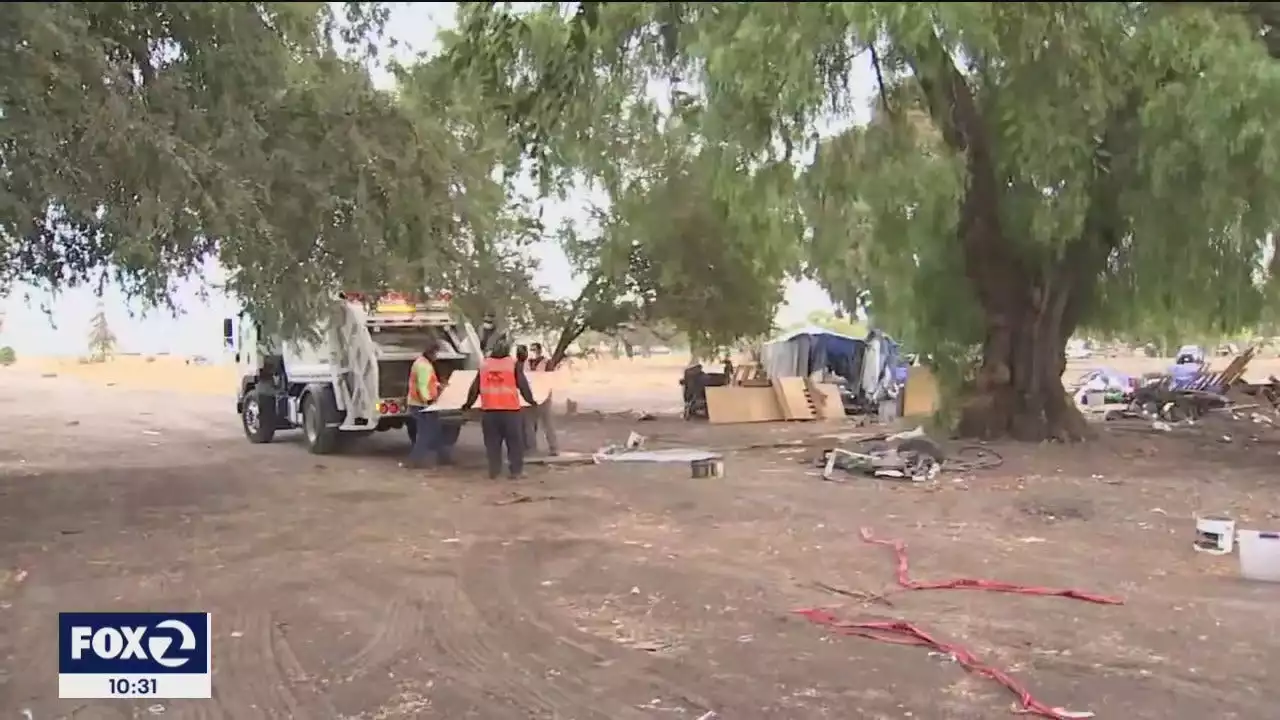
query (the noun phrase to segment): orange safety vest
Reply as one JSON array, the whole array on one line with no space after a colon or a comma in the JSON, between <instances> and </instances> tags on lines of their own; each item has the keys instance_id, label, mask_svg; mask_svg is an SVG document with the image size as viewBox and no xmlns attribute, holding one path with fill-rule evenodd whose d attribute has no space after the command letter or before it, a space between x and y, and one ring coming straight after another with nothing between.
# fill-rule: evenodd
<instances>
[{"instance_id":1,"label":"orange safety vest","mask_svg":"<svg viewBox=\"0 0 1280 720\"><path fill-rule=\"evenodd\" d=\"M431 361L420 355L414 361L410 369L407 403L411 406L425 406L439 398L440 392L440 383ZM427 397L423 397L421 388L418 383L418 370L424 363L429 370L427 385Z\"/></svg>"},{"instance_id":2,"label":"orange safety vest","mask_svg":"<svg viewBox=\"0 0 1280 720\"><path fill-rule=\"evenodd\" d=\"M480 405L483 410L517 411L521 409L521 401L516 378L516 361L513 357L499 358L485 358L482 364L479 377L480 391Z\"/></svg>"}]
</instances>

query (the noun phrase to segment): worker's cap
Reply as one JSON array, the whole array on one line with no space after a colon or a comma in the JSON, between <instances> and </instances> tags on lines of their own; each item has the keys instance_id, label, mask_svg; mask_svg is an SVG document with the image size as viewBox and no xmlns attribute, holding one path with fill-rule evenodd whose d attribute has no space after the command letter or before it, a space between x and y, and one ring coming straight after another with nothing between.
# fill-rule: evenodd
<instances>
[{"instance_id":1,"label":"worker's cap","mask_svg":"<svg viewBox=\"0 0 1280 720\"><path fill-rule=\"evenodd\" d=\"M511 343L509 338L504 335L500 335L495 338L491 344L491 354L498 356L511 354Z\"/></svg>"}]
</instances>

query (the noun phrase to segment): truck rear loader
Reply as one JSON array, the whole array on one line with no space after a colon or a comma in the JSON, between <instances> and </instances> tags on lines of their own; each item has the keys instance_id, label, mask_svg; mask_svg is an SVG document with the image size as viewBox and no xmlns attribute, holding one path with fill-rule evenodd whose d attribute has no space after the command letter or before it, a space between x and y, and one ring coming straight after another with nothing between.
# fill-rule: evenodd
<instances>
[{"instance_id":1,"label":"truck rear loader","mask_svg":"<svg viewBox=\"0 0 1280 720\"><path fill-rule=\"evenodd\" d=\"M248 312L224 320L224 343L234 354L239 379L236 406L246 437L253 443L270 443L277 431L301 428L310 451L318 455L337 452L347 440L386 430L406 428L411 440L416 433L407 404L410 367L432 338L440 347L435 366L443 383L454 370L477 370L483 357L482 344L473 327L451 309L451 296L445 292L427 298L391 292L374 300L359 293L339 293L332 318L321 322L313 339L295 339L263 334L261 323ZM459 411L440 411L448 441L455 441L464 417Z\"/></svg>"}]
</instances>

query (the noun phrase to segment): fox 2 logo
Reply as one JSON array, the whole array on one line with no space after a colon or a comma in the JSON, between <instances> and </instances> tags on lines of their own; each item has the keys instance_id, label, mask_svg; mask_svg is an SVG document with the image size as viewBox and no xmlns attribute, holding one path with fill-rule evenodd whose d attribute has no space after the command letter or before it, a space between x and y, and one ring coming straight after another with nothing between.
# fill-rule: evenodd
<instances>
[{"instance_id":1,"label":"fox 2 logo","mask_svg":"<svg viewBox=\"0 0 1280 720\"><path fill-rule=\"evenodd\" d=\"M204 674L209 671L210 639L210 616L206 613L59 613L59 672L94 674Z\"/></svg>"}]
</instances>

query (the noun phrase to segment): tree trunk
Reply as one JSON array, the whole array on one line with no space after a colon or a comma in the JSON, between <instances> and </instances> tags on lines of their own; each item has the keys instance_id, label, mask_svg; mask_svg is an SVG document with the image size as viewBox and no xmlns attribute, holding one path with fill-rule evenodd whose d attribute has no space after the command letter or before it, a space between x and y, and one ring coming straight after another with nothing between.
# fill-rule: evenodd
<instances>
[{"instance_id":1,"label":"tree trunk","mask_svg":"<svg viewBox=\"0 0 1280 720\"><path fill-rule=\"evenodd\" d=\"M1065 366L1065 347L1074 327L1067 327L1065 313L1071 299L1070 288L1057 293L1041 293L1016 278L1009 278L1010 285L1021 285L1031 301L1007 307L1002 313L988 317L988 327L981 368L973 385L964 396L957 430L961 436L984 439L1007 437L1030 441L1053 439L1069 442L1083 440L1091 436L1091 432L1079 410L1067 395L1061 379Z\"/></svg>"},{"instance_id":2,"label":"tree trunk","mask_svg":"<svg viewBox=\"0 0 1280 720\"><path fill-rule=\"evenodd\" d=\"M571 345L585 332L586 327L572 320L563 327L553 350L547 361L547 370L555 370L566 356Z\"/></svg>"},{"instance_id":3,"label":"tree trunk","mask_svg":"<svg viewBox=\"0 0 1280 720\"><path fill-rule=\"evenodd\" d=\"M1002 221L1000 205L1009 181L997 167L988 126L972 89L939 36L931 33L912 53L911 65L923 92L929 113L948 146L964 158L969 177L961 205L957 239L962 249L965 272L985 316L986 328L981 369L962 406L958 433L965 437L1082 440L1092 433L1074 403L1067 397L1060 377L1065 369L1065 345L1087 311L1099 275L1123 234L1122 216L1117 205L1122 174L1114 164L1123 149L1129 148L1141 97L1136 94L1114 110L1095 154L1094 173L1090 181L1090 201L1081 235L1064 244L1065 252L1051 257L1022 256Z\"/></svg>"}]
</instances>

